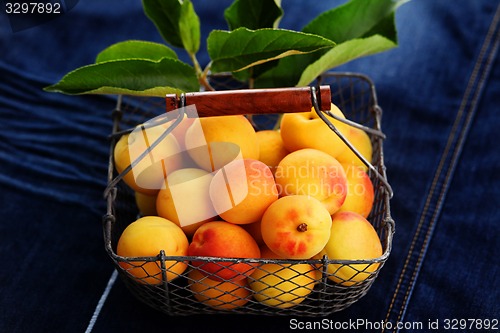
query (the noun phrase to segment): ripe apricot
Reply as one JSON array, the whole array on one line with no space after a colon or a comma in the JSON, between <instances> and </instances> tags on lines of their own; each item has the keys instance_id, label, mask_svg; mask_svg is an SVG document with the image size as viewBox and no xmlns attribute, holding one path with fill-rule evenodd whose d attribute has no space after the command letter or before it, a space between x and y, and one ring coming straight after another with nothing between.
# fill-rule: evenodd
<instances>
[{"instance_id":1,"label":"ripe apricot","mask_svg":"<svg viewBox=\"0 0 500 333\"><path fill-rule=\"evenodd\" d=\"M197 269L193 269L188 273L189 287L192 292L195 299L204 304L218 310L231 310L243 306L248 302L251 295L251 291L248 287L247 278L235 281L219 281L211 279Z\"/></svg>"},{"instance_id":2,"label":"ripe apricot","mask_svg":"<svg viewBox=\"0 0 500 333\"><path fill-rule=\"evenodd\" d=\"M215 219L217 215L213 207L209 194L209 188L213 175L204 170L197 168L182 168L175 171L168 175L161 190L158 193L156 204L156 209L159 216L169 219L181 227L188 237L192 236L197 228L204 223Z\"/></svg>"},{"instance_id":3,"label":"ripe apricot","mask_svg":"<svg viewBox=\"0 0 500 333\"><path fill-rule=\"evenodd\" d=\"M266 164L271 170L274 173L279 163L289 152L285 147L282 139L281 134L278 130L262 130L256 132L259 148L260 153L259 160Z\"/></svg>"},{"instance_id":4,"label":"ripe apricot","mask_svg":"<svg viewBox=\"0 0 500 333\"><path fill-rule=\"evenodd\" d=\"M261 224L261 220L260 219L259 221L252 223L241 225L248 233L252 236L259 246L263 244L264 244L263 237L262 239Z\"/></svg>"},{"instance_id":5,"label":"ripe apricot","mask_svg":"<svg viewBox=\"0 0 500 333\"><path fill-rule=\"evenodd\" d=\"M378 234L372 225L363 217L357 213L345 211L334 214L332 218L331 236L325 248L326 253L329 259L336 260L369 260L377 258L382 255L382 246ZM327 270L329 275L329 279L343 286L350 286L370 278L380 265L378 262L371 264L352 264L348 265L334 264L329 264Z\"/></svg>"},{"instance_id":6,"label":"ripe apricot","mask_svg":"<svg viewBox=\"0 0 500 333\"><path fill-rule=\"evenodd\" d=\"M372 154L373 150L370 138L366 132L361 129L350 126L347 128L342 128L341 132L345 137L368 162L372 163ZM352 164L360 166L364 171L368 170L368 168L355 154L348 146L347 148L336 157L338 161L344 164Z\"/></svg>"},{"instance_id":7,"label":"ripe apricot","mask_svg":"<svg viewBox=\"0 0 500 333\"><path fill-rule=\"evenodd\" d=\"M194 234L192 241L188 249L189 256L197 256L223 258L260 258L260 250L258 245L251 235L240 226L224 221L212 221L204 224L199 227ZM215 280L231 280L236 281L246 277L256 268L256 263L225 261L206 262L193 259L192 264L201 270Z\"/></svg>"},{"instance_id":8,"label":"ripe apricot","mask_svg":"<svg viewBox=\"0 0 500 333\"><path fill-rule=\"evenodd\" d=\"M164 250L166 256L186 256L189 244L186 236L179 226L172 222L161 217L153 216L145 216L128 225L120 236L117 246L117 255L124 257L153 257L159 255L160 251ZM119 261L119 265L141 283L148 284L158 284L162 282L162 271L160 261L152 261L130 260L126 262ZM186 270L187 265L184 261L168 260L165 263L165 272L166 280L170 281L176 278Z\"/></svg>"},{"instance_id":9,"label":"ripe apricot","mask_svg":"<svg viewBox=\"0 0 500 333\"><path fill-rule=\"evenodd\" d=\"M132 133L123 135L116 144L113 151L115 166L118 173L121 173L135 161L139 161L129 172L125 174L123 179L126 184L136 191L149 195L155 195L159 190L166 175L182 166L183 161L181 149L176 139L171 133L165 137L153 148L147 152L158 139L162 138L165 128L161 125L148 128L138 126ZM146 151L146 156L138 160Z\"/></svg>"},{"instance_id":10,"label":"ripe apricot","mask_svg":"<svg viewBox=\"0 0 500 333\"><path fill-rule=\"evenodd\" d=\"M278 199L278 193L273 175L269 167L259 160L247 159L242 160L236 160L229 163L216 172L210 184L209 194L215 210L221 218L229 222L237 224L246 224L256 222L260 220L265 211L272 203Z\"/></svg>"},{"instance_id":11,"label":"ripe apricot","mask_svg":"<svg viewBox=\"0 0 500 333\"><path fill-rule=\"evenodd\" d=\"M242 158L259 159L259 149L256 133L252 125L248 119L241 115L232 115L230 116L225 116L207 117L196 119L191 126L187 129L185 137L185 144L189 154L199 167L210 172L217 170L226 164L238 158Z\"/></svg>"},{"instance_id":12,"label":"ripe apricot","mask_svg":"<svg viewBox=\"0 0 500 333\"><path fill-rule=\"evenodd\" d=\"M157 215L156 204L157 196L155 195L149 195L139 192L135 191L134 196L135 194L135 198L136 204L139 210L139 213L143 216L155 216Z\"/></svg>"},{"instance_id":13,"label":"ripe apricot","mask_svg":"<svg viewBox=\"0 0 500 333\"><path fill-rule=\"evenodd\" d=\"M281 196L292 195L307 195L319 200L326 207L330 214L335 213L343 203L347 194L347 179L344 171L340 163L332 156L322 151L308 148L295 151L289 154L281 160L275 173L276 183Z\"/></svg>"},{"instance_id":14,"label":"ripe apricot","mask_svg":"<svg viewBox=\"0 0 500 333\"><path fill-rule=\"evenodd\" d=\"M292 195L283 197L274 202L265 212L261 222L261 231L263 239L268 248L281 257L292 259L308 259L315 255L323 249L329 239L331 224L331 217L327 209L318 200L308 196L302 195Z\"/></svg>"},{"instance_id":15,"label":"ripe apricot","mask_svg":"<svg viewBox=\"0 0 500 333\"><path fill-rule=\"evenodd\" d=\"M374 200L374 190L373 185L368 175L361 166L350 164L342 164L343 167L346 173L348 188L346 199L338 211L351 211L356 212L366 218L367 218L372 208Z\"/></svg>"},{"instance_id":16,"label":"ripe apricot","mask_svg":"<svg viewBox=\"0 0 500 333\"><path fill-rule=\"evenodd\" d=\"M302 303L313 290L316 283L318 275L316 270L312 265L304 263L291 264L275 263L267 263L260 266L248 277L249 285L253 292L253 297L262 304L283 309L292 307ZM270 259L284 259L264 247L262 250L262 257Z\"/></svg>"},{"instance_id":17,"label":"ripe apricot","mask_svg":"<svg viewBox=\"0 0 500 333\"><path fill-rule=\"evenodd\" d=\"M336 158L340 154L347 148L345 144L328 126L318 115L314 109L309 112L291 113L287 113L283 115L280 126L280 130L284 145L290 152L306 148L314 148L325 152ZM339 131L343 132L347 130L349 126L330 116L325 114L325 116ZM346 118L339 108L335 105L331 103L331 113L341 118Z\"/></svg>"}]
</instances>

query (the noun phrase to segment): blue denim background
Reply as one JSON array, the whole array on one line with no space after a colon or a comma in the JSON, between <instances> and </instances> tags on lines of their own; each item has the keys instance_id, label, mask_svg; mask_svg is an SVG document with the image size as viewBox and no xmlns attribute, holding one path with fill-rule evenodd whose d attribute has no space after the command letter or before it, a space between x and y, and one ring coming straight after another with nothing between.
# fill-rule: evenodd
<instances>
[{"instance_id":1,"label":"blue denim background","mask_svg":"<svg viewBox=\"0 0 500 333\"><path fill-rule=\"evenodd\" d=\"M389 180L396 194L391 202L396 229L392 253L380 276L367 295L347 310L332 315L329 319L343 322L351 320L423 322L439 320L442 329L445 319L499 319L499 255L500 189L499 185L500 157L497 140L500 123L500 69L498 61L500 6L495 0L414 0L399 9L396 16L400 45L397 49L346 64L337 70L361 72L371 77L376 85L380 106L384 109L383 128L388 138L384 144ZM127 39L161 40L154 27L143 14L140 1L110 1L86 0L60 18L33 28L13 33L3 12L0 16L0 199L2 206L0 237L1 275L0 332L84 332L88 327L91 332L202 331L230 332L287 331L290 318L200 316L184 318L171 318L150 309L131 296L120 280L114 281L98 316L89 324L114 269L104 250L100 220L106 209L102 193L105 186L108 151L107 135L111 132L110 113L116 101L106 96L69 96L43 92L42 87L54 83L70 70L93 62L97 53L110 44ZM320 12L344 1L323 1L287 0L282 2L286 13L280 26L299 29ZM214 28L225 28L221 10L231 2L224 0L216 3L193 1L206 32Z\"/></svg>"}]
</instances>

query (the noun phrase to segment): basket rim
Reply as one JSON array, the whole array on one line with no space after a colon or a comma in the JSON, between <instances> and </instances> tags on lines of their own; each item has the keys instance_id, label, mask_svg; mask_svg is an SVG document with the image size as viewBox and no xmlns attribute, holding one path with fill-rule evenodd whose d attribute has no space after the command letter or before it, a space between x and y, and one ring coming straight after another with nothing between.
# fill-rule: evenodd
<instances>
[{"instance_id":1,"label":"basket rim","mask_svg":"<svg viewBox=\"0 0 500 333\"><path fill-rule=\"evenodd\" d=\"M344 265L369 264L385 262L388 258L392 250L392 241L394 233L394 222L391 218L385 225L387 236L387 245L381 256L370 259L330 259L326 254L321 258L315 259L311 258L307 259L292 259L278 258L274 259L266 258L252 258L230 257L198 256L181 256L165 255L162 249L156 256L147 256L127 257L116 254L112 247L111 241L106 242L106 250L112 259L117 262L146 262L169 261L189 261L214 262L241 263L239 262L262 264L266 264L270 263L277 264L295 264L299 263L320 264L335 264ZM105 224L113 223L110 219L105 222Z\"/></svg>"}]
</instances>

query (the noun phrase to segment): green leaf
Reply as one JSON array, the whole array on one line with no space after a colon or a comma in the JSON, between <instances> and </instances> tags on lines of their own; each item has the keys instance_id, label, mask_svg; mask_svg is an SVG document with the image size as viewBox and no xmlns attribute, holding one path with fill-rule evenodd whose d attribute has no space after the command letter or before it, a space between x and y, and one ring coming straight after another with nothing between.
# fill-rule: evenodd
<instances>
[{"instance_id":1,"label":"green leaf","mask_svg":"<svg viewBox=\"0 0 500 333\"><path fill-rule=\"evenodd\" d=\"M70 94L120 94L154 96L164 97L168 93L176 93L188 91L199 91L199 84L194 69L190 66L178 60L169 58L163 58L158 61L139 59L116 60L89 65L77 69L67 74L57 83L45 88L46 91L59 92Z\"/></svg>"},{"instance_id":2,"label":"green leaf","mask_svg":"<svg viewBox=\"0 0 500 333\"><path fill-rule=\"evenodd\" d=\"M236 79L243 82L247 82L248 81L256 78L265 73L277 65L278 61L276 59L275 61L271 61L267 62L239 71L232 72L232 76Z\"/></svg>"},{"instance_id":3,"label":"green leaf","mask_svg":"<svg viewBox=\"0 0 500 333\"><path fill-rule=\"evenodd\" d=\"M388 50L397 46L397 37L395 23L395 10L406 1L378 0L353 0L343 5L321 14L304 28L305 32L317 34L334 41L338 44L328 50L322 50L316 53L297 56L292 59L281 59L276 67L258 78L255 85L257 87L269 86L273 84L288 85L296 85L301 86L310 84L317 76L333 68L358 58Z\"/></svg>"},{"instance_id":4,"label":"green leaf","mask_svg":"<svg viewBox=\"0 0 500 333\"><path fill-rule=\"evenodd\" d=\"M179 30L181 38L183 45L187 52L191 54L195 54L198 50L200 46L200 22L193 5L190 0L184 0L181 6L181 9L179 21Z\"/></svg>"},{"instance_id":5,"label":"green leaf","mask_svg":"<svg viewBox=\"0 0 500 333\"><path fill-rule=\"evenodd\" d=\"M177 59L177 53L165 45L147 41L129 40L127 41L121 42L111 45L99 53L96 59L96 63L106 62L112 60L135 59L140 59L159 60L162 58L168 58Z\"/></svg>"},{"instance_id":6,"label":"green leaf","mask_svg":"<svg viewBox=\"0 0 500 333\"><path fill-rule=\"evenodd\" d=\"M181 37L179 24L181 15L181 3L177 0L143 0L143 8L146 15L155 25L163 39L168 43L176 47L184 48L184 45Z\"/></svg>"},{"instance_id":7,"label":"green leaf","mask_svg":"<svg viewBox=\"0 0 500 333\"><path fill-rule=\"evenodd\" d=\"M209 55L212 60L212 65L211 70L215 73L229 71L237 71L278 59L293 55L302 54L333 47L335 43L320 36L287 30L279 29L267 29L251 30L244 28L239 28L231 32L218 30L211 32L207 40L207 46Z\"/></svg>"},{"instance_id":8,"label":"green leaf","mask_svg":"<svg viewBox=\"0 0 500 333\"><path fill-rule=\"evenodd\" d=\"M230 30L234 30L240 27L245 27L254 30L264 28L277 28L279 21L283 14L283 11L280 6L281 1L275 0L235 0L232 5L225 10L224 15ZM243 82L252 80L276 65L278 61L271 61L263 64L254 66L250 68L236 72L233 72L233 76L238 80Z\"/></svg>"},{"instance_id":9,"label":"green leaf","mask_svg":"<svg viewBox=\"0 0 500 333\"><path fill-rule=\"evenodd\" d=\"M345 42L332 49L316 61L306 67L302 73L296 86L304 86L309 84L320 75L330 69L355 59L388 50L397 46L394 42L380 35L374 35L366 38L354 39Z\"/></svg>"},{"instance_id":10,"label":"green leaf","mask_svg":"<svg viewBox=\"0 0 500 333\"><path fill-rule=\"evenodd\" d=\"M401 5L408 1L380 0L352 0L343 5L332 9L321 14L304 27L302 31L309 33L317 34L334 41L339 44L346 41L357 38L364 37L370 32L370 35L377 33L384 35L383 31L371 32L379 23L393 13Z\"/></svg>"},{"instance_id":11,"label":"green leaf","mask_svg":"<svg viewBox=\"0 0 500 333\"><path fill-rule=\"evenodd\" d=\"M245 27L254 30L262 28L276 28L279 20L283 14L283 11L275 0L235 0L230 7L225 10L224 15L230 30L234 30L241 27Z\"/></svg>"}]
</instances>

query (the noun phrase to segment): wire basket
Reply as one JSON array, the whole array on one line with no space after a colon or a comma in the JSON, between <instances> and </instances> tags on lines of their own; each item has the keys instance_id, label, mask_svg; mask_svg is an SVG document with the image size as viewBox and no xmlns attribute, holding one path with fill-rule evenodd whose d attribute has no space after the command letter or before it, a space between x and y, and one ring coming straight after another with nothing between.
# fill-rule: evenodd
<instances>
[{"instance_id":1,"label":"wire basket","mask_svg":"<svg viewBox=\"0 0 500 333\"><path fill-rule=\"evenodd\" d=\"M116 250L118 240L125 227L138 218L138 211L132 190L119 179L114 167L113 148L123 131L165 112L165 99L128 97L120 97L116 109L112 112L113 125L108 176L109 185L105 192L107 211L103 218L105 248L126 286L138 299L155 309L170 315L187 315L217 313L226 313L263 315L324 316L347 308L366 294L372 285L390 254L395 225L390 212L390 201L392 191L387 181L383 155L382 143L385 137L381 131L382 110L378 105L374 84L366 76L352 73L327 73L318 78L316 85L330 85L332 102L338 106L352 125L362 128L369 134L373 148L372 162L369 166L368 172L374 187L374 204L368 219L378 233L383 249L383 255L373 260L331 260L326 256L317 259L301 260L275 259L256 259L166 256L163 251L152 257L129 258L118 256ZM224 280L216 283L211 279L194 277L195 263L198 270L213 264L229 270L244 263L260 275L273 277L286 276L290 277L277 284L269 285L262 284L260 288L268 291L265 295L252 291L246 283ZM228 75L211 76L211 84L218 90L243 88ZM360 282L330 278L345 266L366 277ZM131 268L140 269L146 265L157 265L160 273L153 277L145 277L142 281L130 273ZM278 115L253 116L254 125L260 129L270 128L277 120ZM166 279L171 274L175 274L177 265L187 265L187 269L175 279ZM310 105L317 106L314 92ZM197 279L197 288L192 287ZM311 282L304 283L307 278Z\"/></svg>"}]
</instances>

